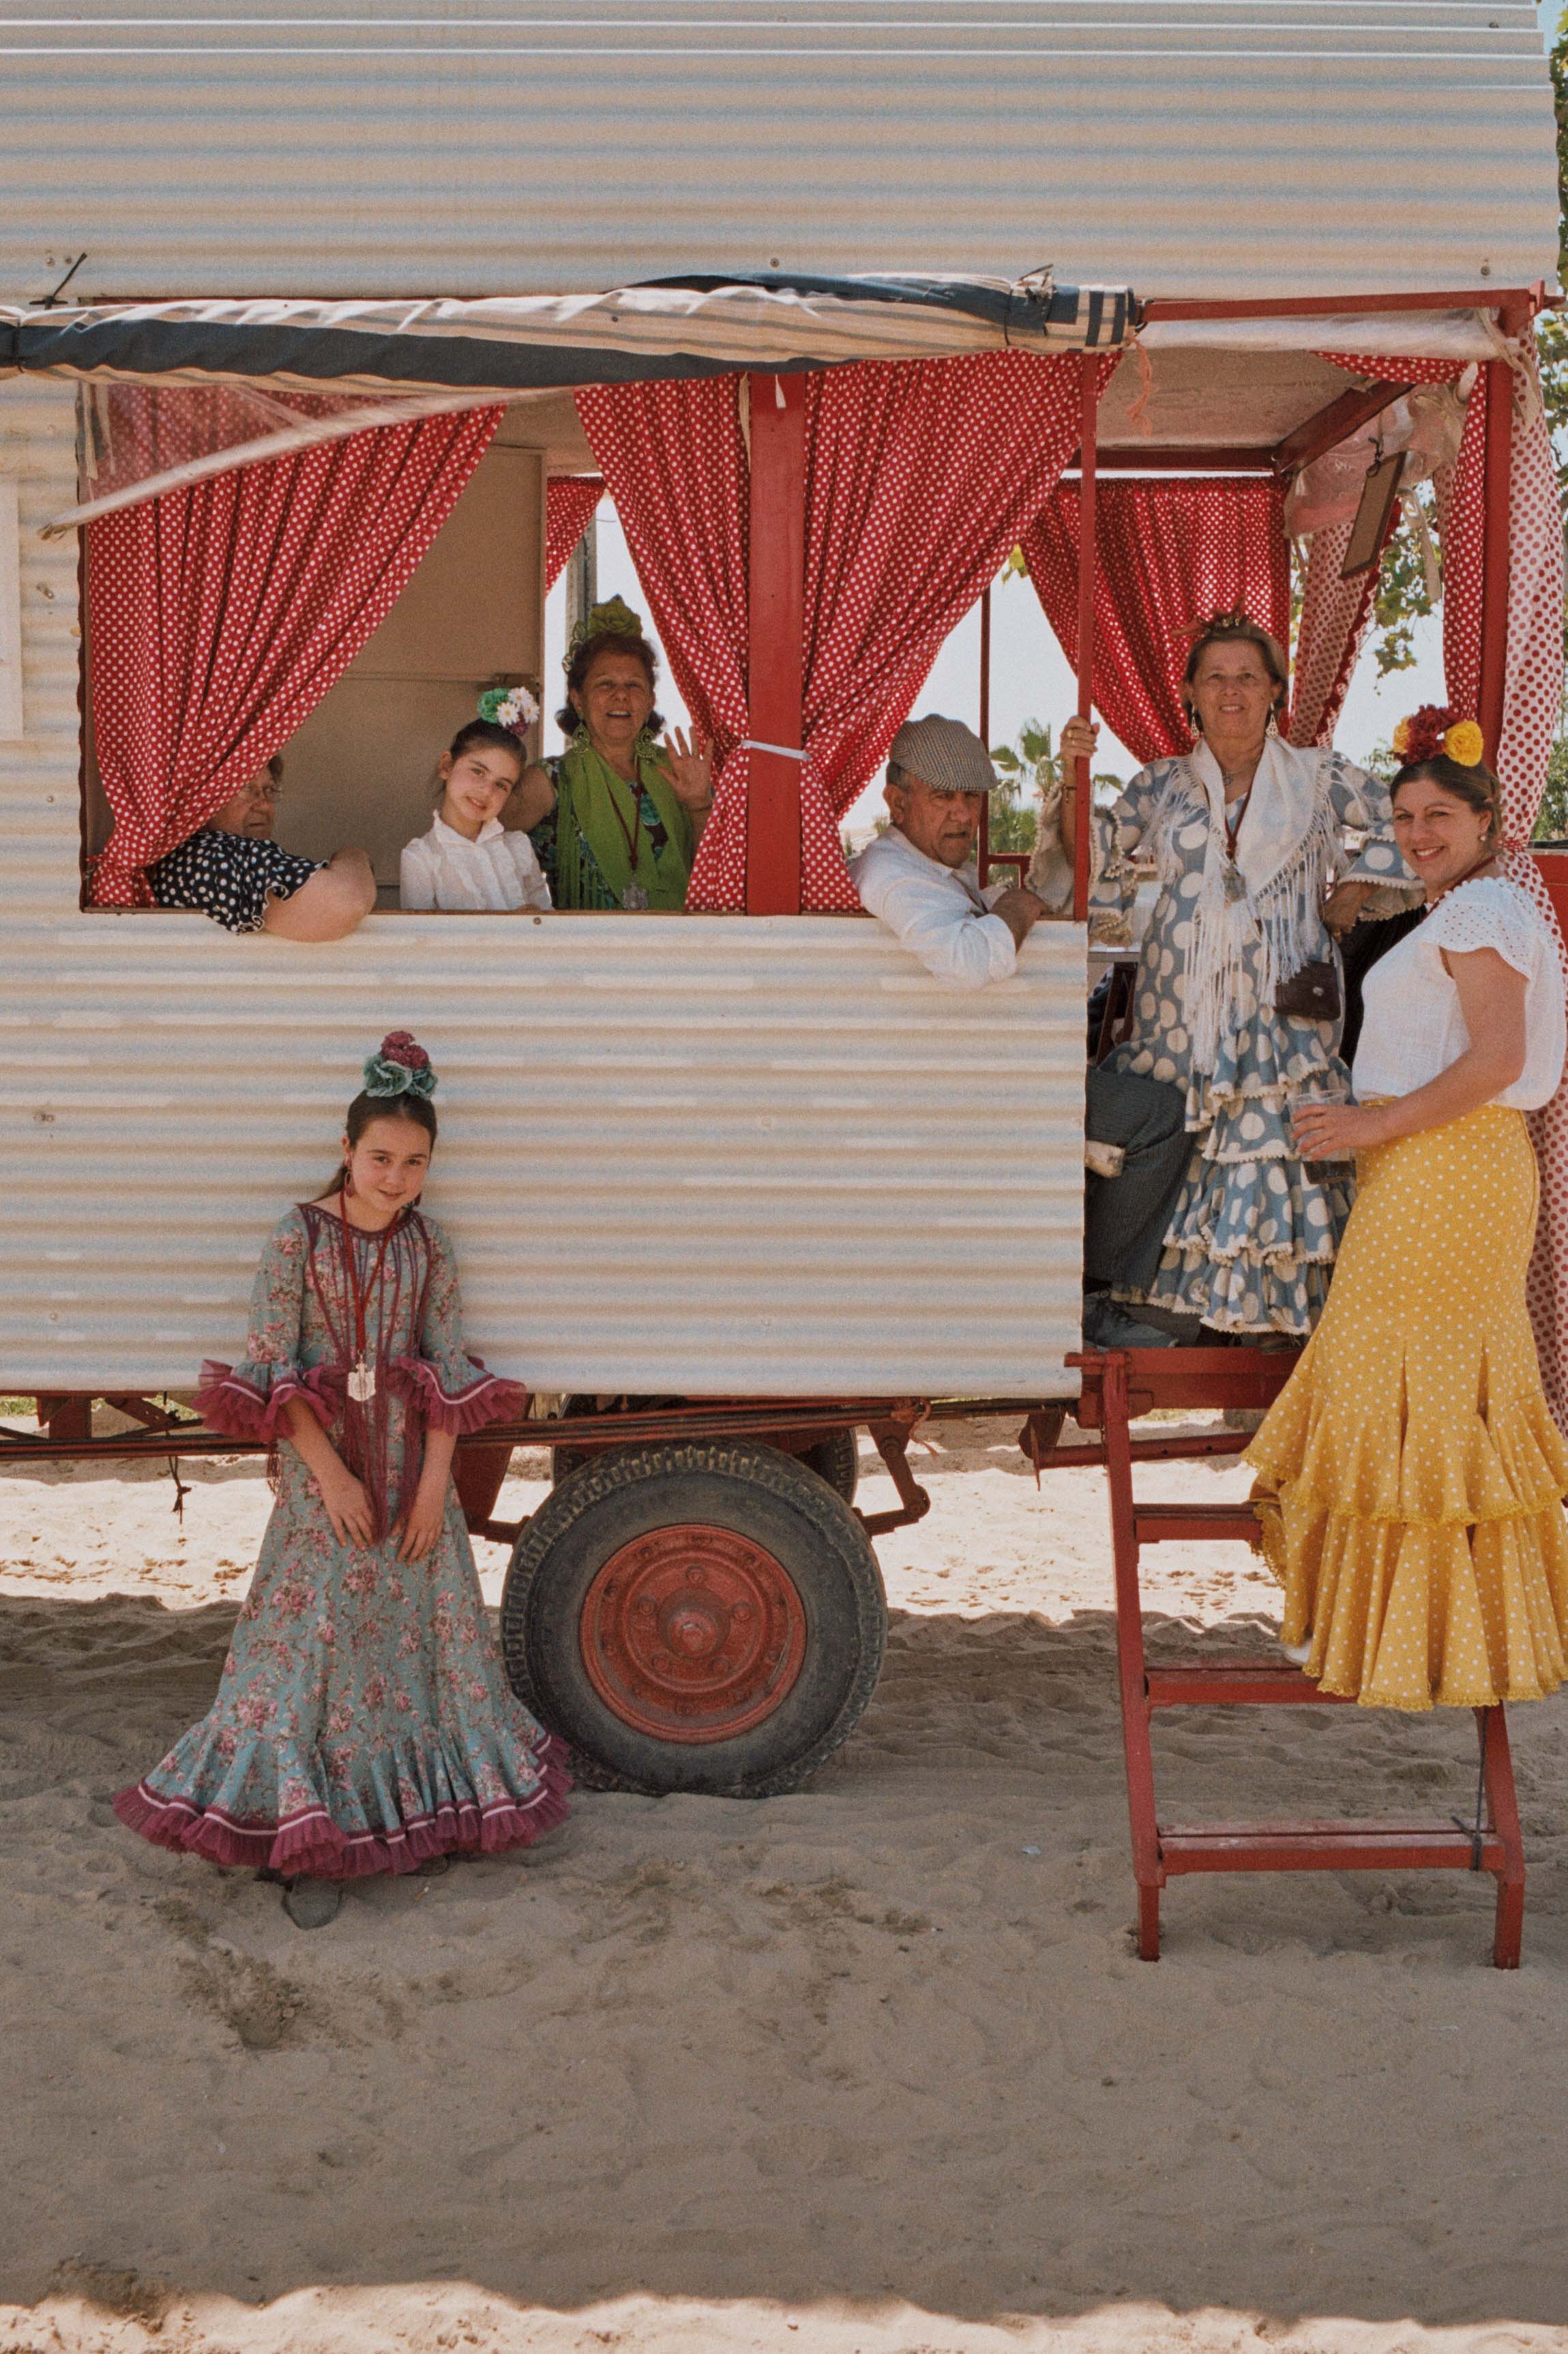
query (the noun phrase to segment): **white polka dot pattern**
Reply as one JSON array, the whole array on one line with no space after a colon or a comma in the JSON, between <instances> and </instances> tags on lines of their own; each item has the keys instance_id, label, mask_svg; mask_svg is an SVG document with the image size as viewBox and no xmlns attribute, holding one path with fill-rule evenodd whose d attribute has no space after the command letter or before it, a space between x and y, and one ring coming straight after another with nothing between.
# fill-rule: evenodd
<instances>
[{"instance_id":1,"label":"white polka dot pattern","mask_svg":"<svg viewBox=\"0 0 1568 2354\"><path fill-rule=\"evenodd\" d=\"M1192 742L1180 691L1192 623L1219 611L1248 610L1284 644L1289 634L1290 579L1281 489L1270 482L1216 479L1192 482L1101 482L1097 493L1094 702L1118 737L1142 763L1188 751ZM1036 592L1070 663L1077 664L1079 493L1076 484L1062 484L1025 531L1021 542Z\"/></svg>"},{"instance_id":2,"label":"white polka dot pattern","mask_svg":"<svg viewBox=\"0 0 1568 2354\"><path fill-rule=\"evenodd\" d=\"M1532 344L1511 345L1509 605L1503 718L1497 767L1503 791L1508 845L1503 869L1537 906L1557 941L1568 988L1568 949L1528 842L1542 799L1562 691L1563 559L1554 461ZM1451 482L1436 482L1444 571L1444 646L1448 700L1457 710L1475 715L1479 689L1484 526L1484 455L1492 371L1483 368L1468 403L1460 451ZM1542 1205L1527 1293L1546 1394L1558 1426L1568 1430L1568 1097L1562 1089L1550 1105L1528 1117L1542 1174ZM1453 363L1322 354L1335 364L1370 379L1427 382L1452 379L1461 372Z\"/></svg>"},{"instance_id":3,"label":"white polka dot pattern","mask_svg":"<svg viewBox=\"0 0 1568 2354\"><path fill-rule=\"evenodd\" d=\"M144 869L194 834L293 732L345 670L408 583L495 431L502 411L485 410L379 429L199 482L92 522L86 530L96 755L115 828L90 876L93 905L151 905ZM147 398L176 402L181 395L162 390Z\"/></svg>"},{"instance_id":4,"label":"white polka dot pattern","mask_svg":"<svg viewBox=\"0 0 1568 2354\"><path fill-rule=\"evenodd\" d=\"M1079 360L1000 353L925 363L853 364L807 377L803 716L807 758L801 773L802 905L811 910L857 907L835 823L876 771L944 642L1048 495L1078 437ZM716 741L721 776L715 811L703 836L687 905L733 910L745 907L747 701L748 482L733 377L710 381L590 388L577 393L578 412L615 500L659 633L689 709ZM1102 387L1120 355L1097 362Z\"/></svg>"},{"instance_id":5,"label":"white polka dot pattern","mask_svg":"<svg viewBox=\"0 0 1568 2354\"><path fill-rule=\"evenodd\" d=\"M597 510L604 493L604 482L597 476L549 476L546 491L546 592L553 588Z\"/></svg>"}]
</instances>

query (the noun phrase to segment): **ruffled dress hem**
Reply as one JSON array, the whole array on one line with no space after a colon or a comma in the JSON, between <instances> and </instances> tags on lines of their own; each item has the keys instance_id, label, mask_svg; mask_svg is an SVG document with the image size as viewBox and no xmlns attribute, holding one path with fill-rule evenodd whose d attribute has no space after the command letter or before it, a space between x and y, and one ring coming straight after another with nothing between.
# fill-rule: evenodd
<instances>
[{"instance_id":1,"label":"ruffled dress hem","mask_svg":"<svg viewBox=\"0 0 1568 2354\"><path fill-rule=\"evenodd\" d=\"M174 1852L196 1854L218 1865L271 1870L292 1876L348 1879L385 1872L408 1873L435 1857L449 1853L493 1854L535 1842L568 1818L567 1745L555 1735L546 1734L531 1747L540 1769L539 1787L528 1798L511 1797L482 1802L475 1795L445 1799L431 1810L382 1824L379 1829L344 1832L324 1804L309 1806L275 1821L237 1819L217 1807L204 1807L189 1797L160 1794L145 1781L116 1793L111 1804L121 1824Z\"/></svg>"}]
</instances>

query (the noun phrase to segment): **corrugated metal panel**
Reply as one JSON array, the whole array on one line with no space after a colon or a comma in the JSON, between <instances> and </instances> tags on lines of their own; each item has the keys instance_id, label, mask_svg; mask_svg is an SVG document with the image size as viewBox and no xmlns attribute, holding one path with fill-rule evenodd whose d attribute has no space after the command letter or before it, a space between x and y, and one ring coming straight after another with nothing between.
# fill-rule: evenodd
<instances>
[{"instance_id":1,"label":"corrugated metal panel","mask_svg":"<svg viewBox=\"0 0 1568 2354\"><path fill-rule=\"evenodd\" d=\"M416 1029L442 1071L443 1140L429 1200L457 1237L474 1343L493 1366L545 1388L664 1393L1074 1394L1062 1357L1076 1345L1081 1239L1085 949L1079 928L1042 927L1015 981L971 998L943 992L875 924L847 919L376 917L350 941L323 950L229 938L201 917L78 913L77 663L75 549L24 534L27 741L0 754L0 1389L188 1386L203 1355L237 1356L255 1256L281 1207L325 1182L360 1058L388 1026ZM0 387L0 465L19 474L25 525L64 504L72 481L72 409L57 388Z\"/></svg>"},{"instance_id":2,"label":"corrugated metal panel","mask_svg":"<svg viewBox=\"0 0 1568 2354\"><path fill-rule=\"evenodd\" d=\"M1552 108L1534 10L1528 0L668 0L655 12L615 0L577 0L568 16L538 0L430 8L425 0L262 16L230 0L128 17L108 0L53 15L8 0L0 12L0 297L34 300L85 249L80 294L396 295L575 292L688 270L1023 271L1053 260L1065 278L1131 283L1143 295L1320 294L1526 283L1556 271L1557 209Z\"/></svg>"}]
</instances>

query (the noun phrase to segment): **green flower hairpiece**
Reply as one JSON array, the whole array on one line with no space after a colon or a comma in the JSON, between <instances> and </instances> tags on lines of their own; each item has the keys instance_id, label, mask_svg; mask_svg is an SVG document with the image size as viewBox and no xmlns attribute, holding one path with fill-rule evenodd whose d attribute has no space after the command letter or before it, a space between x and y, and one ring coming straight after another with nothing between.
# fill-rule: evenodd
<instances>
[{"instance_id":1,"label":"green flower hairpiece","mask_svg":"<svg viewBox=\"0 0 1568 2354\"><path fill-rule=\"evenodd\" d=\"M376 1053L367 1059L363 1067L364 1092L376 1098L390 1098L407 1093L429 1101L439 1083L427 1051L406 1030L387 1034Z\"/></svg>"},{"instance_id":2,"label":"green flower hairpiece","mask_svg":"<svg viewBox=\"0 0 1568 2354\"><path fill-rule=\"evenodd\" d=\"M594 605L584 619L576 624L571 633L563 666L568 670L572 660L582 644L599 635L623 636L641 639L645 635L642 620L618 595L606 601Z\"/></svg>"}]
</instances>

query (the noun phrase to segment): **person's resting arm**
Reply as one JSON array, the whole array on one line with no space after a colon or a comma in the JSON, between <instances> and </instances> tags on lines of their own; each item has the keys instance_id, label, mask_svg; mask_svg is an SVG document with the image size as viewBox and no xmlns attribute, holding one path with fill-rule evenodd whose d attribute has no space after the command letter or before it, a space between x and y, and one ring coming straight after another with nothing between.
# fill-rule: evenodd
<instances>
[{"instance_id":1,"label":"person's resting arm","mask_svg":"<svg viewBox=\"0 0 1568 2354\"><path fill-rule=\"evenodd\" d=\"M1493 948L1460 951L1442 950L1443 963L1454 981L1470 1044L1436 1078L1406 1095L1372 1106L1314 1104L1298 1109L1294 1120L1296 1138L1304 1158L1329 1158L1367 1149L1448 1123L1497 1098L1520 1077L1526 1059L1526 977Z\"/></svg>"},{"instance_id":2,"label":"person's resting arm","mask_svg":"<svg viewBox=\"0 0 1568 2354\"><path fill-rule=\"evenodd\" d=\"M1347 830L1364 836L1354 860L1345 857L1322 909L1324 924L1336 938L1343 938L1359 921L1388 918L1420 902L1423 885L1410 873L1394 838L1388 784L1337 754L1329 755L1330 801L1341 837Z\"/></svg>"},{"instance_id":3,"label":"person's resting arm","mask_svg":"<svg viewBox=\"0 0 1568 2354\"><path fill-rule=\"evenodd\" d=\"M361 848L343 848L286 899L269 898L262 926L268 933L300 944L334 941L351 933L376 905L376 886L369 858Z\"/></svg>"},{"instance_id":4,"label":"person's resting arm","mask_svg":"<svg viewBox=\"0 0 1568 2354\"><path fill-rule=\"evenodd\" d=\"M871 861L856 880L862 902L936 977L959 989L974 990L1012 974L1017 949L1033 919L1020 907L1008 910L1003 902L1033 900L1031 893L1009 892L985 917L958 900L934 871L930 875Z\"/></svg>"},{"instance_id":5,"label":"person's resting arm","mask_svg":"<svg viewBox=\"0 0 1568 2354\"><path fill-rule=\"evenodd\" d=\"M1093 811L1087 912L1096 938L1107 944L1118 944L1129 937L1129 917L1141 879L1134 861L1163 794L1169 766L1140 769L1111 808ZM1065 724L1058 749L1059 785L1040 811L1035 853L1026 878L1053 917L1070 918L1074 908L1076 820L1075 765L1079 758L1092 762L1099 731L1097 725L1075 717Z\"/></svg>"},{"instance_id":6,"label":"person's resting arm","mask_svg":"<svg viewBox=\"0 0 1568 2354\"><path fill-rule=\"evenodd\" d=\"M541 765L534 764L525 769L503 814L503 822L530 834L555 810L556 800L556 788L547 771Z\"/></svg>"}]
</instances>

